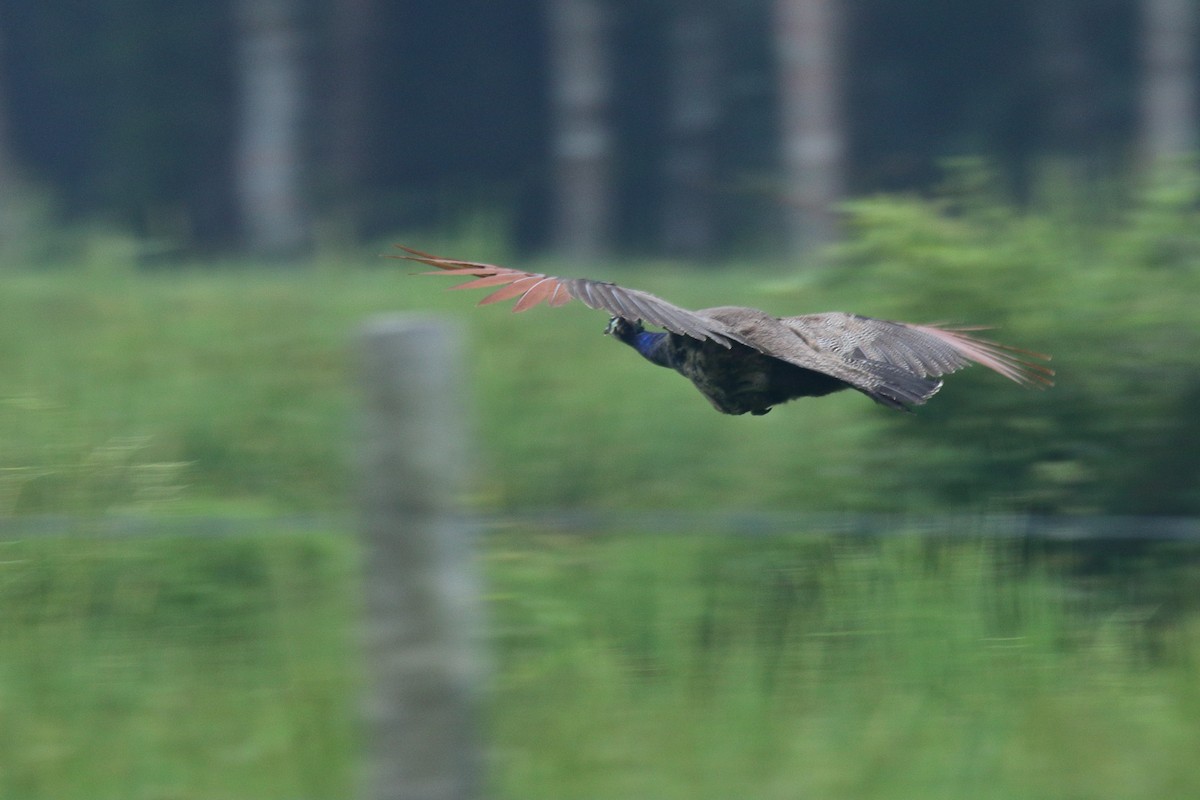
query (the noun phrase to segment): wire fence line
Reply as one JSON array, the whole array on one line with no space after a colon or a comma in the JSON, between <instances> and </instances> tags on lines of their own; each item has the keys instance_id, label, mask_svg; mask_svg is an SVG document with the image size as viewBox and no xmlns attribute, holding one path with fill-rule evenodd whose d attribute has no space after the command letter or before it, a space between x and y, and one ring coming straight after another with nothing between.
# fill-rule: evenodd
<instances>
[{"instance_id":1,"label":"wire fence line","mask_svg":"<svg viewBox=\"0 0 1200 800\"><path fill-rule=\"evenodd\" d=\"M636 533L678 535L696 534L745 536L830 535L873 537L912 535L971 538L1025 538L1058 541L1121 540L1200 541L1200 518L1187 517L941 513L937 514L717 510L713 511L560 509L492 514L462 514L459 521L476 535L525 530L587 536ZM113 515L97 516L43 515L0 517L0 540L26 537L85 534L107 536L225 536L354 531L358 524L352 512L256 516L193 515L183 516Z\"/></svg>"},{"instance_id":2,"label":"wire fence line","mask_svg":"<svg viewBox=\"0 0 1200 800\"><path fill-rule=\"evenodd\" d=\"M537 529L592 535L609 532L714 533L749 536L814 535L839 535L873 537L920 535L972 538L991 537L1060 540L1200 540L1200 518L1129 516L1083 516L1015 514L919 514L729 511L598 511L576 510L527 513L484 519L484 530Z\"/></svg>"}]
</instances>

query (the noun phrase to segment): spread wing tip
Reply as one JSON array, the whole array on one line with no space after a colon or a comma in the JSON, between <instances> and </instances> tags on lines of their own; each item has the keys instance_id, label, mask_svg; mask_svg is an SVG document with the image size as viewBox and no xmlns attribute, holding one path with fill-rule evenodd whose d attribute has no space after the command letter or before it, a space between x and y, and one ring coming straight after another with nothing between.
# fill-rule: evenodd
<instances>
[{"instance_id":1,"label":"spread wing tip","mask_svg":"<svg viewBox=\"0 0 1200 800\"><path fill-rule=\"evenodd\" d=\"M977 328L954 329L929 326L920 326L923 330L952 346L960 355L993 371L1027 388L1045 389L1054 386L1055 370L1037 361L1051 361L1050 355L1002 344L967 334L965 330L977 330Z\"/></svg>"},{"instance_id":2,"label":"spread wing tip","mask_svg":"<svg viewBox=\"0 0 1200 800\"><path fill-rule=\"evenodd\" d=\"M400 244L394 244L396 248L404 251L404 255L385 254L385 257L412 261L435 267L439 270L471 274L470 270L477 270L482 275L485 271L489 274L499 272L518 272L507 268L481 262L474 262L447 258L428 253ZM442 274L440 273L421 273L425 274Z\"/></svg>"},{"instance_id":3,"label":"spread wing tip","mask_svg":"<svg viewBox=\"0 0 1200 800\"><path fill-rule=\"evenodd\" d=\"M558 278L486 263L445 258L431 254L397 243L396 248L404 251L404 255L389 255L389 257L407 260L435 267L437 271L423 272L419 275L457 275L470 276L475 279L450 287L454 290L500 287L480 300L477 305L485 305L516 298L513 308L514 313L525 311L543 302L551 306L560 306L570 301L572 295Z\"/></svg>"}]
</instances>

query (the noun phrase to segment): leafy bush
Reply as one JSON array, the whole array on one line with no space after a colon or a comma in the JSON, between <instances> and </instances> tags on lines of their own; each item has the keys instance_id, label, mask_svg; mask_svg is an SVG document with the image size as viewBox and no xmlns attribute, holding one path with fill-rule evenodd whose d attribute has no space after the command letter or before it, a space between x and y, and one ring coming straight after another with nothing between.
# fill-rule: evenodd
<instances>
[{"instance_id":1,"label":"leafy bush","mask_svg":"<svg viewBox=\"0 0 1200 800\"><path fill-rule=\"evenodd\" d=\"M1086 201L1035 202L1025 210L999 200L972 171L940 199L890 198L866 200L851 205L852 233L839 255L846 279L894 300L896 317L920 319L921 308L953 309L965 319L995 324L997 340L1053 353L1058 385L1046 394L999 391L993 378L972 373L955 380L953 390L963 401L934 403L922 412L922 426L890 426L888 457L912 466L905 478L907 489L960 505L985 489L990 502L1043 511L1097 511L1156 514L1195 513L1200 509L1200 423L1193 411L1200 399L1200 366L1195 357L1200 340L1200 317L1193 299L1200 295L1200 175L1187 168L1161 177L1122 211L1105 211Z\"/></svg>"}]
</instances>

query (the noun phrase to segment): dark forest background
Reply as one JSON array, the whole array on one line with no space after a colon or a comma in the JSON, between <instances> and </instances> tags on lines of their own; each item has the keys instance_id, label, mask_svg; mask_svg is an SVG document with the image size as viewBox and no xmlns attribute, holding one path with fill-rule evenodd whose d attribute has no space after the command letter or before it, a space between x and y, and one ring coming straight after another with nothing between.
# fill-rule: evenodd
<instances>
[{"instance_id":1,"label":"dark forest background","mask_svg":"<svg viewBox=\"0 0 1200 800\"><path fill-rule=\"evenodd\" d=\"M1018 199L1051 163L1081 181L1129 181L1157 158L1191 150L1195 123L1195 7L1189 0L1018 0L1002 3L949 0L455 0L214 0L183 4L122 0L93 4L4 0L0 4L0 191L6 239L48 222L109 226L181 252L248 252L293 256L321 243L356 243L407 230L442 229L483 216L526 252L553 249L584 260L613 252L706 258L744 251L803 253L838 236L838 205L845 197L936 187L947 158L986 158Z\"/></svg>"}]
</instances>

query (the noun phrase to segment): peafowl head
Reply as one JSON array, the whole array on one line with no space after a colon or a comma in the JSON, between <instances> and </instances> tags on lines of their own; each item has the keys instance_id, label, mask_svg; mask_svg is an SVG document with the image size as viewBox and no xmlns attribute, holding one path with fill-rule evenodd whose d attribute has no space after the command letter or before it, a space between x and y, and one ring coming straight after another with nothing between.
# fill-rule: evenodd
<instances>
[{"instance_id":1,"label":"peafowl head","mask_svg":"<svg viewBox=\"0 0 1200 800\"><path fill-rule=\"evenodd\" d=\"M605 330L605 335L613 335L619 340L630 344L638 334L644 332L644 327L641 320L637 320L631 321L622 317L614 316L610 320Z\"/></svg>"}]
</instances>

